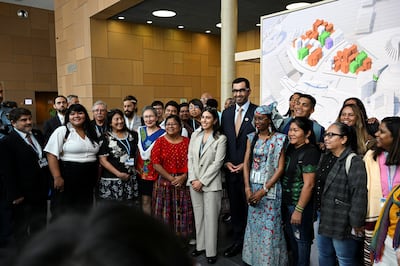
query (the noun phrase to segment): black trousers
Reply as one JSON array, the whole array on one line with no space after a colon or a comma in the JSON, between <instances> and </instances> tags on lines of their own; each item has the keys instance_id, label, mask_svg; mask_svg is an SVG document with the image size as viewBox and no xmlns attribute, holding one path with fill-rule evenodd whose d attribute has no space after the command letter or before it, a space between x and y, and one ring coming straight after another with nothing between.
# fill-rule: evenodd
<instances>
[{"instance_id":1,"label":"black trousers","mask_svg":"<svg viewBox=\"0 0 400 266\"><path fill-rule=\"evenodd\" d=\"M226 171L226 182L229 201L230 206L231 222L233 228L234 236L234 240L235 244L242 245L243 243L245 228L246 228L248 207L245 194L244 188L243 173L231 173L228 171Z\"/></svg>"},{"instance_id":2,"label":"black trousers","mask_svg":"<svg viewBox=\"0 0 400 266\"><path fill-rule=\"evenodd\" d=\"M64 188L63 192L55 190L52 199L51 209L52 213L52 219L56 218L61 215L67 212L85 212L93 206L94 190L97 182L98 168L98 163L96 162L81 163L60 161L60 168L61 174L64 179Z\"/></svg>"}]
</instances>

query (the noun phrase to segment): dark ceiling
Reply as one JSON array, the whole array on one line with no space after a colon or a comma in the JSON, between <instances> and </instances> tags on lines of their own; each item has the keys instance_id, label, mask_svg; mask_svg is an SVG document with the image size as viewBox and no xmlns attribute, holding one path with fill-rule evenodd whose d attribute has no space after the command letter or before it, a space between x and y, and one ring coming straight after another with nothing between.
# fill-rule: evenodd
<instances>
[{"instance_id":1,"label":"dark ceiling","mask_svg":"<svg viewBox=\"0 0 400 266\"><path fill-rule=\"evenodd\" d=\"M211 30L211 34L220 34L220 29L215 26L220 22L220 13L221 1L217 0L145 0L134 7L127 9L111 19L117 19L118 16L124 16L126 21L135 23L146 24L146 21L151 20L155 26L170 28L177 28L178 25L184 25L185 30L204 33L207 30ZM238 0L238 32L253 30L257 28L256 24L260 22L260 17L263 16L286 10L286 5L300 1L292 0ZM171 18L159 18L152 15L152 10L165 9L175 11L177 15ZM307 0L302 2L312 3L319 2L322 0Z\"/></svg>"}]
</instances>

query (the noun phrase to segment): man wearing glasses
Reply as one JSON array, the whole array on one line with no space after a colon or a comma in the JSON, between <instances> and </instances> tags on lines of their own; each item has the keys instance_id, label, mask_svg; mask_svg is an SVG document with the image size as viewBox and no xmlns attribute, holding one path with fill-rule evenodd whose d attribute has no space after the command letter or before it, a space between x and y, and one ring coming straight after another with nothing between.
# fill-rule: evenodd
<instances>
[{"instance_id":1,"label":"man wearing glasses","mask_svg":"<svg viewBox=\"0 0 400 266\"><path fill-rule=\"evenodd\" d=\"M236 78L232 83L232 92L236 104L223 111L222 116L222 130L227 138L227 152L225 158L226 181L231 213L231 221L234 233L234 243L224 252L224 256L231 257L236 255L241 252L243 245L243 241L247 217L247 206L244 188L243 175L243 166L244 156L246 149L247 135L255 130L252 123L254 112L257 107L249 101L249 96L251 92L249 81L245 78Z\"/></svg>"},{"instance_id":2,"label":"man wearing glasses","mask_svg":"<svg viewBox=\"0 0 400 266\"><path fill-rule=\"evenodd\" d=\"M91 122L91 124L94 128L98 137L102 136L107 130L107 124L106 120L107 110L107 106L105 102L101 101L96 101L92 107L93 117L94 118Z\"/></svg>"}]
</instances>

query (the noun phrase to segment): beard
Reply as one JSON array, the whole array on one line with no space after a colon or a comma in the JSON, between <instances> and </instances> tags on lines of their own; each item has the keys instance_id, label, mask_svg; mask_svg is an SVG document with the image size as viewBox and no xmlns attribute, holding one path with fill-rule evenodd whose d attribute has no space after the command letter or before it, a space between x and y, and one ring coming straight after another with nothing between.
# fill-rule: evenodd
<instances>
[{"instance_id":1,"label":"beard","mask_svg":"<svg viewBox=\"0 0 400 266\"><path fill-rule=\"evenodd\" d=\"M124 111L125 116L129 118L132 118L134 114L134 112L132 111Z\"/></svg>"}]
</instances>

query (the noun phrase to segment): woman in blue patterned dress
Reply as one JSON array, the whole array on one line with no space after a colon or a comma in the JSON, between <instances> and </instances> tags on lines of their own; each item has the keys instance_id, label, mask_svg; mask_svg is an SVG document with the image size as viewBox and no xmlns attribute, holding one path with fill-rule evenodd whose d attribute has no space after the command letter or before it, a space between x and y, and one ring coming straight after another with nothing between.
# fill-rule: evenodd
<instances>
[{"instance_id":1,"label":"woman in blue patterned dress","mask_svg":"<svg viewBox=\"0 0 400 266\"><path fill-rule=\"evenodd\" d=\"M244 179L246 198L249 205L247 223L245 234L242 258L244 262L250 265L288 265L288 257L282 225L281 210L281 203L282 189L279 180L283 173L285 160L284 155L284 150L286 139L286 135L276 132L276 129L282 121L280 116L276 110L276 103L266 106L260 106L255 110L254 119L254 123L257 131L248 135L247 147L244 162Z\"/></svg>"}]
</instances>

